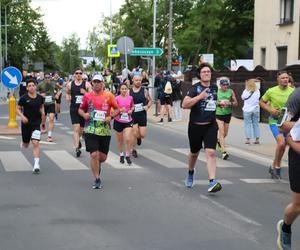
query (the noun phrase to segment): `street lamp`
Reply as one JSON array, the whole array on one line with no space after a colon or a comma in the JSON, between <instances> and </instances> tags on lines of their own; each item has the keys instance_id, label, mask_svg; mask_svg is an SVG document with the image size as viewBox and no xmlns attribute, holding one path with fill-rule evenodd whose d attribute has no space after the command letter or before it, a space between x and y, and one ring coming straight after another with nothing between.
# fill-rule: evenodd
<instances>
[{"instance_id":1,"label":"street lamp","mask_svg":"<svg viewBox=\"0 0 300 250\"><path fill-rule=\"evenodd\" d=\"M112 45L112 0L110 0L110 45ZM110 70L112 70L112 59L110 56Z\"/></svg>"}]
</instances>

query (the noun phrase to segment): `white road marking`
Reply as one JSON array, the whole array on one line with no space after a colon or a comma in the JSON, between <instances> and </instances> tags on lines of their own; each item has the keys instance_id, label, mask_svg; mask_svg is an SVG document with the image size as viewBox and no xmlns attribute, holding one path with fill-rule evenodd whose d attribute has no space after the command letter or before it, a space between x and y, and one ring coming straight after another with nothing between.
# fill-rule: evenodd
<instances>
[{"instance_id":1,"label":"white road marking","mask_svg":"<svg viewBox=\"0 0 300 250\"><path fill-rule=\"evenodd\" d=\"M216 158L217 163L217 167L220 168L241 168L244 166L238 165L230 161L226 161L219 158ZM189 148L173 148L171 149L177 152L178 152L187 156L188 155L190 151ZM200 151L198 158L199 161L206 163L206 157L204 152Z\"/></svg>"},{"instance_id":2,"label":"white road marking","mask_svg":"<svg viewBox=\"0 0 300 250\"><path fill-rule=\"evenodd\" d=\"M61 128L59 129L66 130L70 130L71 128L64 126L58 128Z\"/></svg>"},{"instance_id":3,"label":"white road marking","mask_svg":"<svg viewBox=\"0 0 300 250\"><path fill-rule=\"evenodd\" d=\"M68 131L65 133L72 135L75 133L72 131Z\"/></svg>"},{"instance_id":4,"label":"white road marking","mask_svg":"<svg viewBox=\"0 0 300 250\"><path fill-rule=\"evenodd\" d=\"M151 149L142 149L138 150L138 154L139 154L148 159L166 167L167 168L187 168L187 163L184 163L173 158Z\"/></svg>"},{"instance_id":5,"label":"white road marking","mask_svg":"<svg viewBox=\"0 0 300 250\"><path fill-rule=\"evenodd\" d=\"M41 141L38 143L42 144L49 145L55 145L58 143L54 142Z\"/></svg>"},{"instance_id":6,"label":"white road marking","mask_svg":"<svg viewBox=\"0 0 300 250\"><path fill-rule=\"evenodd\" d=\"M193 184L196 185L207 185L209 184L209 180L194 180ZM228 180L222 179L218 179L218 183L219 181L221 185L229 185L234 183ZM185 180L181 181L184 182L185 182Z\"/></svg>"},{"instance_id":7,"label":"white road marking","mask_svg":"<svg viewBox=\"0 0 300 250\"><path fill-rule=\"evenodd\" d=\"M126 159L124 164L121 164L119 160L119 155L116 154L111 151L110 150L107 157L107 161L106 159L105 163L109 164L112 168L125 170L134 169L142 169L142 167L137 164L133 162L132 161L132 165L128 166L126 162ZM133 161L135 161L132 158L130 159Z\"/></svg>"},{"instance_id":8,"label":"white road marking","mask_svg":"<svg viewBox=\"0 0 300 250\"><path fill-rule=\"evenodd\" d=\"M66 151L62 150L53 151L47 150L45 151L43 151L60 169L65 170L85 170L89 168L86 166L78 160L72 155Z\"/></svg>"},{"instance_id":9,"label":"white road marking","mask_svg":"<svg viewBox=\"0 0 300 250\"><path fill-rule=\"evenodd\" d=\"M13 137L1 136L0 136L0 139L11 140L17 139Z\"/></svg>"},{"instance_id":10,"label":"white road marking","mask_svg":"<svg viewBox=\"0 0 300 250\"><path fill-rule=\"evenodd\" d=\"M289 182L285 180L280 179L282 180L268 179L239 179L243 182L251 184L272 184L281 183L288 184Z\"/></svg>"},{"instance_id":11,"label":"white road marking","mask_svg":"<svg viewBox=\"0 0 300 250\"><path fill-rule=\"evenodd\" d=\"M55 126L63 126L64 124L63 123L55 122Z\"/></svg>"},{"instance_id":12,"label":"white road marking","mask_svg":"<svg viewBox=\"0 0 300 250\"><path fill-rule=\"evenodd\" d=\"M32 171L33 166L32 166L22 153L23 152L17 151L3 151L1 152L0 153L0 159L2 163L4 168L7 172L24 171Z\"/></svg>"}]
</instances>

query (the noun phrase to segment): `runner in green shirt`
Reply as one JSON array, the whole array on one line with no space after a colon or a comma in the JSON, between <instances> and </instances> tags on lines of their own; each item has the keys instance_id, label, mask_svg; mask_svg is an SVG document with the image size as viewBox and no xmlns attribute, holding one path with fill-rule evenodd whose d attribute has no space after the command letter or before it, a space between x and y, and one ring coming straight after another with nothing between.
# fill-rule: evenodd
<instances>
[{"instance_id":1,"label":"runner in green shirt","mask_svg":"<svg viewBox=\"0 0 300 250\"><path fill-rule=\"evenodd\" d=\"M283 71L278 73L277 78L278 85L274 87L268 89L262 97L260 101L260 107L269 113L270 113L269 120L269 125L272 133L277 143L274 160L272 165L270 166L269 171L271 178L281 179L281 160L285 151L286 145L285 136L286 135L279 131L277 124L278 116L280 115L281 111L285 106L289 96L295 89L289 86L289 76L287 72Z\"/></svg>"}]
</instances>

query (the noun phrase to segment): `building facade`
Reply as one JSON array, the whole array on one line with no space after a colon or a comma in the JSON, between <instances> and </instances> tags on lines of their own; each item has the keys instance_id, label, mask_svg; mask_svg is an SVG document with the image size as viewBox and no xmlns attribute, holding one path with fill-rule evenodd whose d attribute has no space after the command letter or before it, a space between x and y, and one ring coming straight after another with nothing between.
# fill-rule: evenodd
<instances>
[{"instance_id":1,"label":"building facade","mask_svg":"<svg viewBox=\"0 0 300 250\"><path fill-rule=\"evenodd\" d=\"M283 68L287 65L295 64L300 58L300 22L299 18L300 0L255 0L254 35L254 66L261 65L267 69L274 70Z\"/></svg>"}]
</instances>

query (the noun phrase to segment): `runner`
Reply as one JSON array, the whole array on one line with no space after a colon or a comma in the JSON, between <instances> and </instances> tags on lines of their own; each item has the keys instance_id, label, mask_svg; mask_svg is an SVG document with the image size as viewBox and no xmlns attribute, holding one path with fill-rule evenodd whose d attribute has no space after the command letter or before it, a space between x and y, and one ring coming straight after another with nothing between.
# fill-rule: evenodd
<instances>
[{"instance_id":1,"label":"runner","mask_svg":"<svg viewBox=\"0 0 300 250\"><path fill-rule=\"evenodd\" d=\"M218 126L219 131L218 132L218 136L217 149L221 151L223 160L227 160L229 156L225 149L225 139L228 134L229 126L231 118L232 112L232 108L233 106L237 106L238 104L235 94L232 89L229 88L230 84L230 80L226 77L222 77L220 80L220 88L218 91L218 97L216 113L216 119Z\"/></svg>"},{"instance_id":2,"label":"runner","mask_svg":"<svg viewBox=\"0 0 300 250\"><path fill-rule=\"evenodd\" d=\"M40 150L39 143L41 136L40 126L42 121L45 121L44 104L44 99L41 95L37 94L37 83L35 79L30 79L26 81L27 90L28 92L23 95L20 99L17 106L16 111L19 116L20 116L21 120L22 144L21 142L22 147L28 148L31 139L33 147L33 155L34 159L33 172L38 174L40 171L40 166L39 162L40 158Z\"/></svg>"},{"instance_id":3,"label":"runner","mask_svg":"<svg viewBox=\"0 0 300 250\"><path fill-rule=\"evenodd\" d=\"M48 136L47 141L49 142L53 142L52 134L53 132L54 127L55 109L55 83L51 81L51 77L50 74L46 73L45 76L44 81L38 85L37 90L45 99L44 104L45 111L45 115L49 114L48 129ZM42 126L43 130L45 128L45 124L43 122Z\"/></svg>"},{"instance_id":4,"label":"runner","mask_svg":"<svg viewBox=\"0 0 300 250\"><path fill-rule=\"evenodd\" d=\"M78 111L79 115L83 117L85 121L85 137L86 151L90 153L90 163L92 172L95 178L93 189L99 189L102 187L100 178L101 168L101 164L106 160L109 149L110 142L111 136L111 129L110 122L112 119L110 112L112 108L114 113L118 113L118 106L112 93L104 91L105 87L104 80L102 75L95 75L92 80L93 91L84 95L82 102Z\"/></svg>"},{"instance_id":5,"label":"runner","mask_svg":"<svg viewBox=\"0 0 300 250\"><path fill-rule=\"evenodd\" d=\"M194 172L196 162L203 143L204 145L207 162L207 168L209 180L208 192L212 193L220 191L222 188L221 184L216 179L216 154L215 150L217 142L217 135L218 127L216 121L216 107L218 87L214 84L211 83L211 65L204 63L199 66L200 77L200 81L191 87L183 101L182 106L185 109L191 109L189 122L188 133L190 148L190 152L188 158L188 172L186 180L186 187L191 188L193 184Z\"/></svg>"},{"instance_id":6,"label":"runner","mask_svg":"<svg viewBox=\"0 0 300 250\"><path fill-rule=\"evenodd\" d=\"M288 157L290 188L292 192L292 202L285 208L284 215L284 219L278 221L277 226L278 235L277 239L277 243L278 249L283 250L291 249L291 227L293 223L300 214L300 168L299 170L300 162L300 100L300 88L298 88L290 95L286 105L289 116L292 117L291 122L288 121L283 124L282 128L286 133L290 132L287 137L287 143L290 147ZM298 121L296 125L295 124L296 121Z\"/></svg>"},{"instance_id":7,"label":"runner","mask_svg":"<svg viewBox=\"0 0 300 250\"><path fill-rule=\"evenodd\" d=\"M136 144L141 146L142 139L145 138L147 130L146 125L147 127L147 112L151 106L152 102L152 101L148 92L145 88L141 87L142 78L140 75L137 75L133 76L133 86L131 90L130 89L130 94L133 98L134 106L134 111L132 115L133 121L133 136L132 155L135 159L136 158L138 157L136 148Z\"/></svg>"},{"instance_id":8,"label":"runner","mask_svg":"<svg viewBox=\"0 0 300 250\"><path fill-rule=\"evenodd\" d=\"M128 86L123 82L120 86L120 95L116 96L116 101L119 107L119 113L114 119L114 123L113 127L116 132L119 152L120 152L120 163L124 164L124 158L125 157L127 164L131 166L130 151L132 142L133 132L133 128L132 130L133 124L132 118L131 116L134 109L133 100L132 96L128 96ZM123 145L123 137L125 140L125 156L124 156Z\"/></svg>"},{"instance_id":9,"label":"runner","mask_svg":"<svg viewBox=\"0 0 300 250\"><path fill-rule=\"evenodd\" d=\"M277 124L278 117L280 114L282 109L284 108L289 96L293 92L294 88L288 86L289 76L287 72L283 71L278 73L277 77L278 85L274 87L268 89L262 97L260 101L260 107L269 113L270 113L269 121L269 125L272 133L275 139L277 144L273 164L269 168L269 172L272 178L281 179L281 160L285 151L286 145L285 138L285 134L279 131Z\"/></svg>"},{"instance_id":10,"label":"runner","mask_svg":"<svg viewBox=\"0 0 300 250\"><path fill-rule=\"evenodd\" d=\"M61 100L63 87L64 85L64 81L62 77L61 79L58 72L54 72L53 80L55 83L55 117L56 121L58 119L58 115L60 112Z\"/></svg>"},{"instance_id":11,"label":"runner","mask_svg":"<svg viewBox=\"0 0 300 250\"><path fill-rule=\"evenodd\" d=\"M75 148L75 151L76 157L80 157L82 144L79 138L83 135L84 119L78 114L78 110L82 101L83 95L88 92L91 91L91 85L88 83L82 80L82 75L83 73L81 69L76 69L73 76L74 80L69 82L67 86L66 97L67 100L70 101L70 114L71 120L73 127L73 136Z\"/></svg>"}]
</instances>

